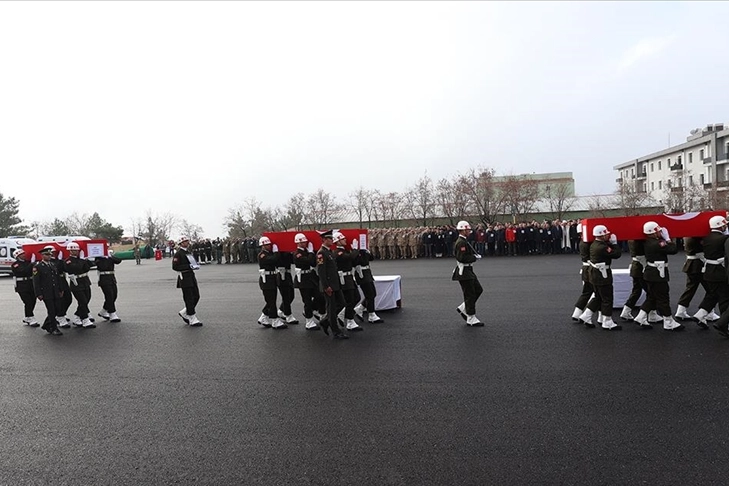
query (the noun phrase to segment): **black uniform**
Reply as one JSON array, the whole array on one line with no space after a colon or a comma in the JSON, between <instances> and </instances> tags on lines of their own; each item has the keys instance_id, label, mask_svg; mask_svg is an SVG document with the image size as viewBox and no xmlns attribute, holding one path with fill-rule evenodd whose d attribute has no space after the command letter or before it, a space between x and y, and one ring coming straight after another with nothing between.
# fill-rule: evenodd
<instances>
[{"instance_id":1,"label":"black uniform","mask_svg":"<svg viewBox=\"0 0 729 486\"><path fill-rule=\"evenodd\" d=\"M628 246L631 257L630 274L632 281L632 287L631 292L624 305L632 309L636 307L638 301L643 291L647 291L647 286L643 278L644 267L645 261L644 240L628 240Z\"/></svg>"},{"instance_id":2,"label":"black uniform","mask_svg":"<svg viewBox=\"0 0 729 486\"><path fill-rule=\"evenodd\" d=\"M75 313L81 320L89 318L89 305L91 297L91 282L88 273L91 268L96 266L96 263L86 259L82 259L78 257L70 256L64 260L65 268L70 280L70 289L77 302L77 309Z\"/></svg>"},{"instance_id":3,"label":"black uniform","mask_svg":"<svg viewBox=\"0 0 729 486\"><path fill-rule=\"evenodd\" d=\"M613 244L608 241L598 240L594 240L590 246L590 265L589 269L590 277L590 281L594 289L596 297L593 301L588 304L588 308L594 312L599 309L606 318L612 316L613 302L613 279L610 265L613 259L618 259L621 255L621 247L617 244Z\"/></svg>"},{"instance_id":4,"label":"black uniform","mask_svg":"<svg viewBox=\"0 0 729 486\"><path fill-rule=\"evenodd\" d=\"M670 317L672 312L670 307L669 282L670 278L667 264L668 260L668 255L677 253L676 243L672 241L668 242L660 238L646 238L644 246L645 254L647 263L644 272L644 278L648 288L647 297L640 309L647 313L655 309L662 317ZM663 266L662 272L659 268Z\"/></svg>"},{"instance_id":5,"label":"black uniform","mask_svg":"<svg viewBox=\"0 0 729 486\"><path fill-rule=\"evenodd\" d=\"M291 266L293 263L293 257L292 253L286 252L282 252L278 254L277 271L278 269L277 282L278 288L282 298L282 302L279 308L285 316L291 316L292 312L291 305L295 296L295 291L293 282ZM296 323L292 321L291 323Z\"/></svg>"},{"instance_id":6,"label":"black uniform","mask_svg":"<svg viewBox=\"0 0 729 486\"><path fill-rule=\"evenodd\" d=\"M259 286L263 293L265 304L261 312L271 319L278 318L276 305L277 295L277 285L278 274L277 270L278 262L278 255L262 247L258 255L259 271Z\"/></svg>"},{"instance_id":7,"label":"black uniform","mask_svg":"<svg viewBox=\"0 0 729 486\"><path fill-rule=\"evenodd\" d=\"M15 292L17 292L24 305L24 315L26 318L33 317L36 303L36 297L33 285L33 272L34 262L17 260L10 266L14 277L15 285Z\"/></svg>"},{"instance_id":8,"label":"black uniform","mask_svg":"<svg viewBox=\"0 0 729 486\"><path fill-rule=\"evenodd\" d=\"M104 295L104 299L103 309L109 313L116 312L115 303L118 294L117 283L115 276L115 264L119 264L123 261L116 256L110 255L104 258L97 258L96 263L96 267L99 275L98 284Z\"/></svg>"},{"instance_id":9,"label":"black uniform","mask_svg":"<svg viewBox=\"0 0 729 486\"><path fill-rule=\"evenodd\" d=\"M685 289L678 301L678 305L688 307L696 292L699 287L703 282L704 252L702 242L702 238L692 237L683 238L686 260L681 271L686 274L686 284ZM723 256L723 240L719 246L720 256Z\"/></svg>"},{"instance_id":10,"label":"black uniform","mask_svg":"<svg viewBox=\"0 0 729 486\"><path fill-rule=\"evenodd\" d=\"M361 289L364 296L365 306L368 313L375 312L375 304L376 290L372 273L369 265L374 258L372 254L367 250L363 249L364 250L359 250L359 254L355 260L354 274L356 282Z\"/></svg>"},{"instance_id":11,"label":"black uniform","mask_svg":"<svg viewBox=\"0 0 729 486\"><path fill-rule=\"evenodd\" d=\"M483 289L479 281L472 268L472 263L477 260L474 249L463 235L460 234L454 245L454 253L457 261L457 265L452 274L452 280L459 281L464 297L465 307L465 311L468 316L475 316L475 308L476 302L482 293Z\"/></svg>"},{"instance_id":12,"label":"black uniform","mask_svg":"<svg viewBox=\"0 0 729 486\"><path fill-rule=\"evenodd\" d=\"M42 261L36 263L33 268L33 287L36 298L43 301L47 310L47 316L43 324L42 328L48 332L59 332L56 318L65 315L62 311L63 306L62 297L64 292L57 266L53 261Z\"/></svg>"},{"instance_id":13,"label":"black uniform","mask_svg":"<svg viewBox=\"0 0 729 486\"><path fill-rule=\"evenodd\" d=\"M729 241L729 236L725 235L719 231L713 230L702 240L702 247L704 251L705 264L702 269L703 271L703 282L705 286L706 294L699 307L710 312L718 302L721 314L723 313L729 305L729 285L725 271L726 265L724 247L726 242Z\"/></svg>"},{"instance_id":14,"label":"black uniform","mask_svg":"<svg viewBox=\"0 0 729 486\"><path fill-rule=\"evenodd\" d=\"M309 252L307 248L299 248L293 254L293 261L295 266L294 287L299 289L304 307L304 316L308 319L313 318L313 311L316 310L321 314L326 312L324 299L319 291L319 285L317 276L315 271L316 261L316 254Z\"/></svg>"},{"instance_id":15,"label":"black uniform","mask_svg":"<svg viewBox=\"0 0 729 486\"><path fill-rule=\"evenodd\" d=\"M316 258L319 287L324 297L326 304L326 319L322 319L320 323L325 333L328 333L328 327L331 326L335 335L341 335L343 334L338 325L337 320L337 315L345 306L345 300L341 289L339 276L334 255L328 247L322 246L317 253Z\"/></svg>"},{"instance_id":16,"label":"black uniform","mask_svg":"<svg viewBox=\"0 0 729 486\"><path fill-rule=\"evenodd\" d=\"M192 254L183 247L179 247L173 258L172 265L173 270L179 272L177 280L176 287L182 289L183 298L186 308L186 314L189 316L195 315L196 310L196 306L200 299L200 295L198 285L194 271L197 267L197 263Z\"/></svg>"},{"instance_id":17,"label":"black uniform","mask_svg":"<svg viewBox=\"0 0 729 486\"><path fill-rule=\"evenodd\" d=\"M344 247L337 246L334 251L336 264L340 281L340 285L345 299L345 319L354 319L355 314L354 309L360 299L353 273L354 263L359 254L358 250L348 250Z\"/></svg>"},{"instance_id":18,"label":"black uniform","mask_svg":"<svg viewBox=\"0 0 729 486\"><path fill-rule=\"evenodd\" d=\"M582 263L581 273L582 287L582 291L575 304L575 308L583 310L587 307L589 300L594 291L594 289L590 280L589 264L590 256L590 248L591 242L580 241L579 246L579 250Z\"/></svg>"},{"instance_id":19,"label":"black uniform","mask_svg":"<svg viewBox=\"0 0 729 486\"><path fill-rule=\"evenodd\" d=\"M61 287L62 295L60 304L57 311L61 313L57 316L65 316L72 303L72 299L73 299L70 287L66 278L66 270L65 261L57 258L50 260L56 267L58 273L60 286Z\"/></svg>"}]
</instances>

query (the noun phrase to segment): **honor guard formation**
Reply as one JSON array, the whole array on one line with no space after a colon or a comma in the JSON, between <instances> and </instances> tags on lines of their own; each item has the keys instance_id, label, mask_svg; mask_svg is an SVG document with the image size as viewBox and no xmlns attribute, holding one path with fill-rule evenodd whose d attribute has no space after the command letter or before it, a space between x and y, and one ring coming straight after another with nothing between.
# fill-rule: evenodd
<instances>
[{"instance_id":1,"label":"honor guard formation","mask_svg":"<svg viewBox=\"0 0 729 486\"><path fill-rule=\"evenodd\" d=\"M709 329L708 321L715 321L713 327L725 337L729 337L729 281L725 262L729 257L729 234L726 217L714 216L709 219L709 234L702 238L685 238L686 260L682 270L686 275L686 288L680 297L676 313L672 315L670 297L668 256L677 254L677 245L670 237L667 229L660 227L655 221L648 221L642 227L645 240L629 240L628 245L631 257L630 274L632 281L632 290L622 309L620 320L633 321L642 329L651 330L654 323L661 323L665 331L682 331L686 327L677 321L695 321L700 329ZM614 234L604 225L596 225L593 229L594 242L582 242L578 245L582 262L582 291L576 303L572 319L594 329L593 317L597 313L597 323L605 330L621 330L622 326L612 320L613 296L613 284L611 261L621 257L621 249ZM705 289L705 295L697 312L691 317L687 312L687 308L700 285ZM642 305L638 307L637 302L644 291L646 296ZM720 315L712 311L718 304ZM637 308L638 314L632 315Z\"/></svg>"}]
</instances>

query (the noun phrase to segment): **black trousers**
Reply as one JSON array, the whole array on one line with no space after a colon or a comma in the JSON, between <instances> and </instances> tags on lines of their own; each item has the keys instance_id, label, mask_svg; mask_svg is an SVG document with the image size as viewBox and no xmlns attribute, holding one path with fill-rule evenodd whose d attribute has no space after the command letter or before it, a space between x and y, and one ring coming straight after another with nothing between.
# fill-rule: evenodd
<instances>
[{"instance_id":1,"label":"black trousers","mask_svg":"<svg viewBox=\"0 0 729 486\"><path fill-rule=\"evenodd\" d=\"M34 315L34 310L36 303L35 291L31 290L18 293L24 305L24 317L30 317Z\"/></svg>"},{"instance_id":2,"label":"black trousers","mask_svg":"<svg viewBox=\"0 0 729 486\"><path fill-rule=\"evenodd\" d=\"M59 317L65 314L59 314L60 310L63 305L60 298L58 299L43 299L47 312L47 316L43 324L42 329L46 330L50 330L57 329L57 322L56 317Z\"/></svg>"},{"instance_id":3,"label":"black trousers","mask_svg":"<svg viewBox=\"0 0 729 486\"><path fill-rule=\"evenodd\" d=\"M591 302L588 306L593 312L599 310L606 317L612 316L613 302L613 293L614 291L612 282L604 285L593 285L596 296L595 303Z\"/></svg>"},{"instance_id":4,"label":"black trousers","mask_svg":"<svg viewBox=\"0 0 729 486\"><path fill-rule=\"evenodd\" d=\"M360 300L360 296L358 290L355 285L355 287L350 289L345 289L342 291L344 296L345 302L345 314L344 312L345 319L354 319L355 311L354 313L354 308Z\"/></svg>"},{"instance_id":5,"label":"black trousers","mask_svg":"<svg viewBox=\"0 0 729 486\"><path fill-rule=\"evenodd\" d=\"M374 282L363 281L360 283L360 287L364 296L364 304L368 313L375 311L375 304L376 290Z\"/></svg>"},{"instance_id":6,"label":"black trousers","mask_svg":"<svg viewBox=\"0 0 729 486\"><path fill-rule=\"evenodd\" d=\"M726 281L718 282L707 282L703 282L706 293L699 307L709 312L718 304L719 305L720 313L724 313L724 311L729 305L729 285Z\"/></svg>"},{"instance_id":7,"label":"black trousers","mask_svg":"<svg viewBox=\"0 0 729 486\"><path fill-rule=\"evenodd\" d=\"M281 305L279 308L286 317L292 314L291 305L294 299L295 295L295 290L293 286L279 286L279 291L281 295L282 301Z\"/></svg>"},{"instance_id":8,"label":"black trousers","mask_svg":"<svg viewBox=\"0 0 729 486\"><path fill-rule=\"evenodd\" d=\"M115 303L118 293L117 285L115 284L101 285L101 289L104 295L103 309L110 313L116 312Z\"/></svg>"},{"instance_id":9,"label":"black trousers","mask_svg":"<svg viewBox=\"0 0 729 486\"><path fill-rule=\"evenodd\" d=\"M583 280L583 284L582 291L575 304L575 307L579 309L585 309L591 296L594 292L594 288L592 284Z\"/></svg>"},{"instance_id":10,"label":"black trousers","mask_svg":"<svg viewBox=\"0 0 729 486\"><path fill-rule=\"evenodd\" d=\"M482 293L483 289L477 277L469 280L458 280L461 287L464 299L466 314L470 316L475 314L475 310L476 302Z\"/></svg>"},{"instance_id":11,"label":"black trousers","mask_svg":"<svg viewBox=\"0 0 729 486\"><path fill-rule=\"evenodd\" d=\"M302 301L304 308L304 316L308 319L312 319L314 309L319 310L318 304L315 297L317 290L313 288L299 288L300 293Z\"/></svg>"},{"instance_id":12,"label":"black trousers","mask_svg":"<svg viewBox=\"0 0 729 486\"><path fill-rule=\"evenodd\" d=\"M63 295L60 299L60 301L56 309L57 315L62 316L66 315L72 303L73 299L72 293L70 287L63 291Z\"/></svg>"},{"instance_id":13,"label":"black trousers","mask_svg":"<svg viewBox=\"0 0 729 486\"><path fill-rule=\"evenodd\" d=\"M668 317L672 315L672 312L670 306L670 288L668 282L652 282L648 281L646 282L648 289L647 296L645 301L641 308L642 311L649 312L655 309L662 317Z\"/></svg>"},{"instance_id":14,"label":"black trousers","mask_svg":"<svg viewBox=\"0 0 729 486\"><path fill-rule=\"evenodd\" d=\"M647 286L645 281L640 277L632 277L632 287L631 292L629 296L624 305L631 308L631 309L635 308L638 301L644 290L645 290L647 294Z\"/></svg>"},{"instance_id":15,"label":"black trousers","mask_svg":"<svg viewBox=\"0 0 729 486\"><path fill-rule=\"evenodd\" d=\"M192 287L182 287L183 300L185 304L186 308L186 314L189 316L195 315L196 311L196 306L200 299L199 287L196 285Z\"/></svg>"},{"instance_id":16,"label":"black trousers","mask_svg":"<svg viewBox=\"0 0 729 486\"><path fill-rule=\"evenodd\" d=\"M277 288L272 288L270 289L262 289L265 304L262 310L263 314L272 319L278 318L276 303L277 298L278 290Z\"/></svg>"},{"instance_id":17,"label":"black trousers","mask_svg":"<svg viewBox=\"0 0 729 486\"><path fill-rule=\"evenodd\" d=\"M686 273L686 286L684 291L680 297L677 304L686 307L688 307L691 301L695 295L699 287L702 283L703 279L701 273L696 274L690 273Z\"/></svg>"},{"instance_id":18,"label":"black trousers","mask_svg":"<svg viewBox=\"0 0 729 486\"><path fill-rule=\"evenodd\" d=\"M89 304L91 297L91 287L86 287L72 286L71 291L77 302L77 308L75 313L79 318L84 319L88 318L89 314Z\"/></svg>"},{"instance_id":19,"label":"black trousers","mask_svg":"<svg viewBox=\"0 0 729 486\"><path fill-rule=\"evenodd\" d=\"M329 296L325 293L323 293L326 306L326 312L327 316L326 320L335 334L340 333L341 332L337 321L337 316L341 310L345 307L345 299L342 290L334 290L331 296Z\"/></svg>"}]
</instances>

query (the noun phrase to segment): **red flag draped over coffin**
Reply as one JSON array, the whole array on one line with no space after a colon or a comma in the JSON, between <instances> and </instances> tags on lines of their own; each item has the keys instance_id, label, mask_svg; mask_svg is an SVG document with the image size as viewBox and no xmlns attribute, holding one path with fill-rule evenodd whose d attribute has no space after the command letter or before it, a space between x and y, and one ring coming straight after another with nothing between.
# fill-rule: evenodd
<instances>
[{"instance_id":1,"label":"red flag draped over coffin","mask_svg":"<svg viewBox=\"0 0 729 486\"><path fill-rule=\"evenodd\" d=\"M295 251L297 246L294 240L296 234L301 233L305 235L316 252L321 246L321 238L318 231L302 231L298 232L290 231L284 232L265 232L262 236L267 236L273 244L277 245L278 251L291 252ZM342 229L333 231L341 231L347 240L347 247L351 248L352 241L356 239L358 241L359 249L369 248L368 233L368 229Z\"/></svg>"},{"instance_id":2,"label":"red flag draped over coffin","mask_svg":"<svg viewBox=\"0 0 729 486\"><path fill-rule=\"evenodd\" d=\"M70 253L66 250L66 246L70 241L62 242L47 242L28 244L22 246L25 251L28 258L32 261L39 261L42 257L38 252L47 246L52 246L56 248L57 253L61 259L67 257ZM84 240L74 241L80 246L80 251L79 256L83 258L108 255L108 250L109 246L107 240L101 239L96 240Z\"/></svg>"},{"instance_id":3,"label":"red flag draped over coffin","mask_svg":"<svg viewBox=\"0 0 729 486\"><path fill-rule=\"evenodd\" d=\"M608 218L590 218L582 220L582 240L588 242L595 240L592 232L595 225L605 225L620 241L646 239L642 229L645 222L652 221L667 229L672 239L684 237L703 237L709 233L709 218L718 215L726 217L727 211L708 211L677 214L667 214L632 216Z\"/></svg>"}]
</instances>

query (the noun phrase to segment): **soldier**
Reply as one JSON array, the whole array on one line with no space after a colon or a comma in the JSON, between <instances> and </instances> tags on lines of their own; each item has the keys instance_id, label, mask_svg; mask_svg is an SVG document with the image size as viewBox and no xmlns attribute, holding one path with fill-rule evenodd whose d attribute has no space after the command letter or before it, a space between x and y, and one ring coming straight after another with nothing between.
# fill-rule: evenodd
<instances>
[{"instance_id":1,"label":"soldier","mask_svg":"<svg viewBox=\"0 0 729 486\"><path fill-rule=\"evenodd\" d=\"M136 265L140 265L141 263L141 252L139 242L138 240L135 240L135 242L133 250L134 258L135 256Z\"/></svg>"},{"instance_id":2,"label":"soldier","mask_svg":"<svg viewBox=\"0 0 729 486\"><path fill-rule=\"evenodd\" d=\"M375 314L375 304L376 290L372 273L370 267L370 263L374 258L372 254L366 249L359 249L359 253L355 260L354 274L356 282L361 289L364 296L363 300L364 306L361 301L354 308L355 313L360 320L364 321L364 311L366 310L368 314L367 322L372 323L381 323L385 322ZM351 245L355 247L355 240Z\"/></svg>"},{"instance_id":3,"label":"soldier","mask_svg":"<svg viewBox=\"0 0 729 486\"><path fill-rule=\"evenodd\" d=\"M634 320L645 328L651 327L648 321L648 312L655 309L663 318L663 329L669 331L678 331L685 330L684 326L673 320L670 304L670 297L668 261L668 255L677 253L676 243L671 241L667 229L660 227L656 222L650 221L644 224L643 231L646 236L644 247L646 259L646 266L644 272L644 279L648 287L647 297L639 313Z\"/></svg>"},{"instance_id":4,"label":"soldier","mask_svg":"<svg viewBox=\"0 0 729 486\"><path fill-rule=\"evenodd\" d=\"M231 258L231 242L230 238L226 238L224 241L223 247L223 251L225 260L225 264L230 264Z\"/></svg>"},{"instance_id":5,"label":"soldier","mask_svg":"<svg viewBox=\"0 0 729 486\"><path fill-rule=\"evenodd\" d=\"M686 274L686 282L684 291L679 299L677 310L674 316L676 319L683 320L691 319L691 316L687 313L687 309L697 290L703 283L704 253L702 243L702 238L696 237L683 238L686 260L681 271ZM723 254L723 240L719 246L720 254ZM700 326L706 329L707 327L701 326L701 321L699 321ZM724 277L722 270L721 276Z\"/></svg>"},{"instance_id":6,"label":"soldier","mask_svg":"<svg viewBox=\"0 0 729 486\"><path fill-rule=\"evenodd\" d=\"M647 294L647 287L643 278L643 274L646 262L644 247L644 240L628 240L628 246L631 257L631 263L629 272L632 280L632 287L631 292L623 307L620 318L625 321L632 321L633 317L632 312L641 296L644 290Z\"/></svg>"},{"instance_id":7,"label":"soldier","mask_svg":"<svg viewBox=\"0 0 729 486\"><path fill-rule=\"evenodd\" d=\"M206 258L206 262L211 265L213 261L213 245L210 239L206 238L203 244L205 254Z\"/></svg>"},{"instance_id":8,"label":"soldier","mask_svg":"<svg viewBox=\"0 0 729 486\"><path fill-rule=\"evenodd\" d=\"M183 321L193 327L198 327L203 325L196 315L196 306L200 299L200 295L195 273L200 267L193 254L189 250L190 244L190 240L186 235L179 238L178 249L173 258L172 265L172 269L178 273L176 287L182 290L185 307L178 312Z\"/></svg>"},{"instance_id":9,"label":"soldier","mask_svg":"<svg viewBox=\"0 0 729 486\"><path fill-rule=\"evenodd\" d=\"M50 245L46 248L51 248L51 254L55 257L49 261L56 266L61 293L61 300L60 304L56 306L58 326L62 328L70 328L70 321L66 316L67 312L71 305L73 299L69 284L66 278L66 269L64 260L57 258L57 255L52 254L56 251L55 247Z\"/></svg>"},{"instance_id":10,"label":"soldier","mask_svg":"<svg viewBox=\"0 0 729 486\"><path fill-rule=\"evenodd\" d=\"M575 308L572 317L572 321L580 322L580 316L584 313L590 299L594 292L594 289L589 277L590 275L589 269L590 251L591 242L587 242L580 240L579 246L579 250L582 266L580 271L582 283L582 291L575 304Z\"/></svg>"},{"instance_id":11,"label":"soldier","mask_svg":"<svg viewBox=\"0 0 729 486\"><path fill-rule=\"evenodd\" d=\"M476 302L482 293L483 289L476 275L473 270L472 265L475 261L481 258L468 241L467 237L471 231L471 225L466 221L459 221L456 228L459 234L454 245L454 252L457 263L452 275L452 280L458 281L461 287L464 299L464 302L457 307L458 313L465 319L468 326L476 327L480 327L484 325L475 315Z\"/></svg>"},{"instance_id":12,"label":"soldier","mask_svg":"<svg viewBox=\"0 0 729 486\"><path fill-rule=\"evenodd\" d=\"M262 247L258 255L259 271L259 287L262 291L265 303L262 313L258 320L259 324L265 327L271 327L275 329L284 329L288 327L277 315L276 301L277 297L277 279L278 253L272 252L272 242L268 237L264 236L260 238L259 243Z\"/></svg>"},{"instance_id":13,"label":"soldier","mask_svg":"<svg viewBox=\"0 0 729 486\"><path fill-rule=\"evenodd\" d=\"M252 237L250 237L245 240L245 245L247 253L249 258L248 259L250 263L256 263L257 247L257 241Z\"/></svg>"},{"instance_id":14,"label":"soldier","mask_svg":"<svg viewBox=\"0 0 729 486\"><path fill-rule=\"evenodd\" d=\"M613 283L611 267L612 260L621 257L621 249L614 234L611 234L607 227L603 225L596 225L593 229L593 235L595 239L590 246L589 270L590 280L594 290L596 298L591 301L580 318L587 327L594 328L592 321L592 316L599 308L602 314L598 319L603 330L621 330L622 326L612 321L613 295Z\"/></svg>"},{"instance_id":15,"label":"soldier","mask_svg":"<svg viewBox=\"0 0 729 486\"><path fill-rule=\"evenodd\" d=\"M345 301L344 296L340 287L340 280L335 259L331 249L333 241L333 235L331 231L320 232L322 240L322 245L317 254L317 272L319 279L320 290L325 296L327 314L320 319L320 324L325 334L329 334L328 327L332 328L334 339L348 339L348 335L341 331L337 322L337 316L341 310L345 307Z\"/></svg>"},{"instance_id":16,"label":"soldier","mask_svg":"<svg viewBox=\"0 0 729 486\"><path fill-rule=\"evenodd\" d=\"M39 324L34 316L34 311L36 303L36 297L33 285L33 270L34 264L26 259L25 251L22 248L15 251L13 256L16 260L11 266L14 281L15 289L24 305L24 317L21 322L31 327L38 327Z\"/></svg>"},{"instance_id":17,"label":"soldier","mask_svg":"<svg viewBox=\"0 0 729 486\"><path fill-rule=\"evenodd\" d=\"M304 307L304 315L306 319L305 330L319 330L320 328L314 319L314 310L319 310L321 306L320 303L321 298L318 291L318 284L314 269L316 265L316 255L308 249L309 244L308 240L302 232L295 235L294 240L297 246L293 260L295 267L294 286L299 289Z\"/></svg>"},{"instance_id":18,"label":"soldier","mask_svg":"<svg viewBox=\"0 0 729 486\"><path fill-rule=\"evenodd\" d=\"M371 239L371 246L373 250L374 256L379 259L382 259L380 248L380 233L379 229L374 229L369 232Z\"/></svg>"},{"instance_id":19,"label":"soldier","mask_svg":"<svg viewBox=\"0 0 729 486\"><path fill-rule=\"evenodd\" d=\"M355 247L350 250L346 249L347 239L341 232L335 231L333 234L333 241L336 246L334 251L334 255L340 281L340 285L345 299L345 308L340 311L340 315L343 311L343 321L346 321L346 329L349 331L360 331L364 330L354 321L355 314L354 309L360 299L353 273L353 268L355 260L359 253ZM358 245L354 241L353 245ZM336 316L341 318L341 315Z\"/></svg>"},{"instance_id":20,"label":"soldier","mask_svg":"<svg viewBox=\"0 0 729 486\"><path fill-rule=\"evenodd\" d=\"M293 263L293 255L288 252L279 252L277 262L277 285L282 298L282 302L278 311L278 317L285 321L288 325L294 325L300 322L292 316L291 303L293 302L295 295L294 285L291 272L291 266Z\"/></svg>"},{"instance_id":21,"label":"soldier","mask_svg":"<svg viewBox=\"0 0 729 486\"><path fill-rule=\"evenodd\" d=\"M693 317L702 329L708 329L708 321L710 312L718 302L721 315L729 304L729 285L725 271L725 244L729 237L725 234L727 226L727 220L721 216L715 216L709 219L710 232L702 241L702 247L704 251L703 280L705 286L706 294L699 306L699 309ZM724 325L719 322L719 326Z\"/></svg>"},{"instance_id":22,"label":"soldier","mask_svg":"<svg viewBox=\"0 0 729 486\"><path fill-rule=\"evenodd\" d=\"M108 250L108 256L96 259L96 266L98 274L98 284L104 295L104 301L102 311L98 313L99 316L113 323L116 323L121 321L116 312L115 302L118 294L117 283L115 276L115 265L119 264L123 261L114 255L113 250Z\"/></svg>"},{"instance_id":23,"label":"soldier","mask_svg":"<svg viewBox=\"0 0 729 486\"><path fill-rule=\"evenodd\" d=\"M70 242L66 247L70 254L64 261L65 268L70 281L70 289L77 302L77 308L74 314L73 323L76 327L91 328L96 328L94 321L89 318L89 305L91 298L91 282L87 274L91 268L97 264L86 259L79 258L80 247L76 242Z\"/></svg>"},{"instance_id":24,"label":"soldier","mask_svg":"<svg viewBox=\"0 0 729 486\"><path fill-rule=\"evenodd\" d=\"M396 235L395 243L398 256L399 259L406 259L406 245L407 247L406 238L406 233L404 229L400 228L395 231Z\"/></svg>"},{"instance_id":25,"label":"soldier","mask_svg":"<svg viewBox=\"0 0 729 486\"><path fill-rule=\"evenodd\" d=\"M34 265L33 270L33 285L36 298L45 304L47 311L47 316L42 327L48 333L54 335L62 335L62 333L58 328L58 318L63 314L60 314L62 304L61 300L63 293L59 280L58 267L51 260L54 249L53 246L46 246L40 252L42 260Z\"/></svg>"}]
</instances>

